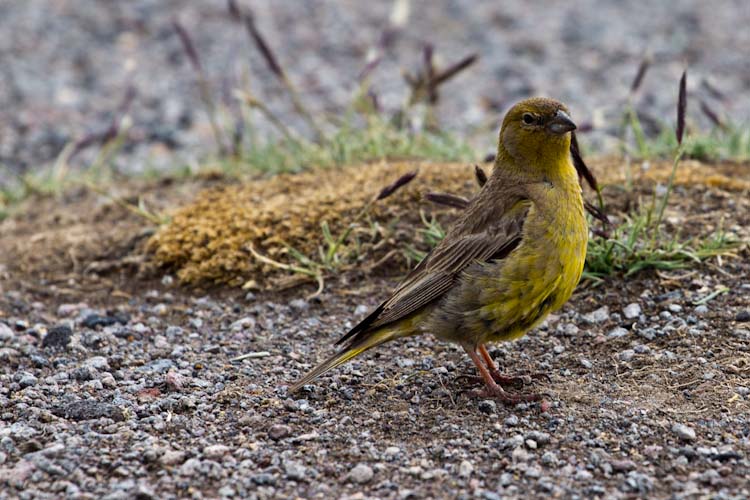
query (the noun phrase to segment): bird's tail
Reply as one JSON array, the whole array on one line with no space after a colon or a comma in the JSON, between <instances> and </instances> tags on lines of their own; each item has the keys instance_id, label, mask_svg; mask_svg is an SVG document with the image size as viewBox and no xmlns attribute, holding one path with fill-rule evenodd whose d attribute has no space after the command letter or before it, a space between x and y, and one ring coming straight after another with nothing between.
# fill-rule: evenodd
<instances>
[{"instance_id":1,"label":"bird's tail","mask_svg":"<svg viewBox=\"0 0 750 500\"><path fill-rule=\"evenodd\" d=\"M348 361L369 349L386 342L413 334L411 332L390 326L372 331L354 338L349 344L317 366L309 372L301 379L290 387L288 392L291 393L295 392L318 377L332 369Z\"/></svg>"}]
</instances>

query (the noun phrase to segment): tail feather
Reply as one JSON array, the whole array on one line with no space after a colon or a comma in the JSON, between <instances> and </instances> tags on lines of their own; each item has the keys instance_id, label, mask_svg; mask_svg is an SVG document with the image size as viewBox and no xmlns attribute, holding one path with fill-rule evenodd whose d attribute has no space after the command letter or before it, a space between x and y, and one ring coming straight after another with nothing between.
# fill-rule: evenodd
<instances>
[{"instance_id":1,"label":"tail feather","mask_svg":"<svg viewBox=\"0 0 750 500\"><path fill-rule=\"evenodd\" d=\"M409 335L409 333L396 329L383 329L370 332L364 336L357 339L324 361L309 372L301 379L290 387L288 392L292 393L297 391L318 377L332 369L348 361L366 351L385 342Z\"/></svg>"}]
</instances>

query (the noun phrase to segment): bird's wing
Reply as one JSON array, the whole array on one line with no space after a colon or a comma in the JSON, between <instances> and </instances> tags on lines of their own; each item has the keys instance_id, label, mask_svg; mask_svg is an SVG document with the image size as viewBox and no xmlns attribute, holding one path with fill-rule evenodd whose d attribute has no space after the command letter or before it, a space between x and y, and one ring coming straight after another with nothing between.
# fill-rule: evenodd
<instances>
[{"instance_id":1,"label":"bird's wing","mask_svg":"<svg viewBox=\"0 0 750 500\"><path fill-rule=\"evenodd\" d=\"M482 262L501 259L508 255L520 242L522 229L531 202L525 199L519 199L516 203L496 220L485 224L481 230L471 231L464 234L450 234L434 249L430 252L396 289L391 296L366 318L336 343L339 344L380 327L397 321L406 317L439 298L452 287L456 279L469 264L478 261Z\"/></svg>"}]
</instances>

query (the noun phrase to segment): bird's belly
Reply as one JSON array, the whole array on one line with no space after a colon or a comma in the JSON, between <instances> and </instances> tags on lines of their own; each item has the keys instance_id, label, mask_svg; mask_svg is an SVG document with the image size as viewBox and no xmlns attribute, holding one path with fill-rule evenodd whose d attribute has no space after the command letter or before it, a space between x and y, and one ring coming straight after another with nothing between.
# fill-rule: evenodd
<instances>
[{"instance_id":1,"label":"bird's belly","mask_svg":"<svg viewBox=\"0 0 750 500\"><path fill-rule=\"evenodd\" d=\"M476 344L514 339L523 335L543 320L547 314L559 308L569 299L581 276L585 259L587 239L587 230L585 220L541 221L530 226L523 243L504 260L476 265L465 273L461 285L454 296L449 298L445 307L441 308L442 320L437 322L444 328L437 328L436 335L451 340Z\"/></svg>"}]
</instances>

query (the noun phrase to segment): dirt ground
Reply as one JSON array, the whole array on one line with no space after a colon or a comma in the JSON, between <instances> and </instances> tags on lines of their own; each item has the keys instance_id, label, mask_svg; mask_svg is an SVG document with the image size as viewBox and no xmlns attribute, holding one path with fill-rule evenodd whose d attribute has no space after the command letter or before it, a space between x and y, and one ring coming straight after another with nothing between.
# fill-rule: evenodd
<instances>
[{"instance_id":1,"label":"dirt ground","mask_svg":"<svg viewBox=\"0 0 750 500\"><path fill-rule=\"evenodd\" d=\"M511 407L470 396L472 365L459 348L425 337L389 344L329 374L299 396L288 398L285 387L332 350L332 343L387 295L404 271L396 266L330 278L322 295L308 300L314 284L279 292L204 285L180 286L173 270L156 267L142 251L154 229L121 201L136 204L139 196L155 213L189 203L202 188L224 186L230 181L210 177L189 181L121 186L107 198L83 189L60 198L35 200L0 226L0 498L295 498L748 498L750 492L750 263L747 247L688 269L609 278L599 285L583 282L570 303L523 339L491 349L494 356L508 372L545 371L551 378L521 390L547 393L546 403ZM720 226L746 241L750 238L750 166L729 164L711 166L687 164L666 219L689 235L705 234ZM657 164L637 183L635 192L645 196L664 170ZM620 176L613 160L594 163L595 170L614 181ZM633 198L606 189L614 211Z\"/></svg>"}]
</instances>

